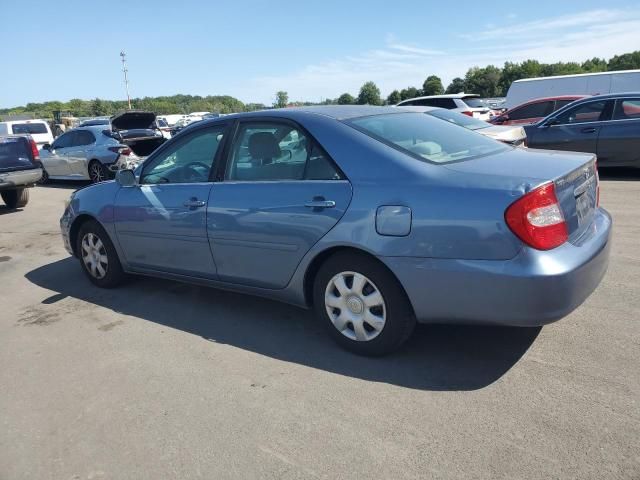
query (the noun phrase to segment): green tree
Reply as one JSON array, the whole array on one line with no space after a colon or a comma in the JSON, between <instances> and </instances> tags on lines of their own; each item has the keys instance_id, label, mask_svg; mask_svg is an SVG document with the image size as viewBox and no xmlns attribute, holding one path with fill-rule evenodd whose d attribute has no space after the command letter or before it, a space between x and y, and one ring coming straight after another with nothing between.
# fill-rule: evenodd
<instances>
[{"instance_id":1,"label":"green tree","mask_svg":"<svg viewBox=\"0 0 640 480\"><path fill-rule=\"evenodd\" d=\"M393 90L389 95L387 98L387 104L392 105L399 103L402 99L400 92L397 90Z\"/></svg>"},{"instance_id":2,"label":"green tree","mask_svg":"<svg viewBox=\"0 0 640 480\"><path fill-rule=\"evenodd\" d=\"M347 93L344 93L338 97L337 102L340 105L348 105L355 104L356 100L351 94Z\"/></svg>"},{"instance_id":3,"label":"green tree","mask_svg":"<svg viewBox=\"0 0 640 480\"><path fill-rule=\"evenodd\" d=\"M607 62L605 59L601 59L596 57L593 58L582 63L581 68L584 73L604 72L607 71Z\"/></svg>"},{"instance_id":4,"label":"green tree","mask_svg":"<svg viewBox=\"0 0 640 480\"><path fill-rule=\"evenodd\" d=\"M370 105L379 105L382 103L380 95L380 91L374 82L370 81L364 84L361 88L358 96L357 103L363 105L367 104Z\"/></svg>"},{"instance_id":5,"label":"green tree","mask_svg":"<svg viewBox=\"0 0 640 480\"><path fill-rule=\"evenodd\" d=\"M278 91L275 96L275 101L273 105L278 108L283 108L287 106L289 102L288 93L285 91Z\"/></svg>"},{"instance_id":6,"label":"green tree","mask_svg":"<svg viewBox=\"0 0 640 480\"><path fill-rule=\"evenodd\" d=\"M457 93L464 92L465 88L465 80L459 77L455 77L451 82L447 88L445 92L445 93L449 94L453 94Z\"/></svg>"},{"instance_id":7,"label":"green tree","mask_svg":"<svg viewBox=\"0 0 640 480\"><path fill-rule=\"evenodd\" d=\"M401 90L400 93L401 100L404 100L417 97L420 96L420 92L417 88L413 87L408 87L406 88Z\"/></svg>"},{"instance_id":8,"label":"green tree","mask_svg":"<svg viewBox=\"0 0 640 480\"><path fill-rule=\"evenodd\" d=\"M483 97L491 97L498 96L501 92L500 86L501 74L501 70L493 65L482 68L476 67L469 69L465 77L465 89L466 93L472 93L477 94Z\"/></svg>"},{"instance_id":9,"label":"green tree","mask_svg":"<svg viewBox=\"0 0 640 480\"><path fill-rule=\"evenodd\" d=\"M436 95L440 95L444 93L444 88L441 80L438 76L432 75L427 77L423 84L422 95L427 96Z\"/></svg>"},{"instance_id":10,"label":"green tree","mask_svg":"<svg viewBox=\"0 0 640 480\"><path fill-rule=\"evenodd\" d=\"M633 52L615 56L609 60L608 65L608 70L612 71L619 70L640 69L640 51L635 51Z\"/></svg>"}]
</instances>

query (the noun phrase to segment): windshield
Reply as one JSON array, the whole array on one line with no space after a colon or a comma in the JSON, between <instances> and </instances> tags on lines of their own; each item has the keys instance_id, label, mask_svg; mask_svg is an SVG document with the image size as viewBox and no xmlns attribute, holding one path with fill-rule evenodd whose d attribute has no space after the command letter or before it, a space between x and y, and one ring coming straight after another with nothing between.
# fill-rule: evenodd
<instances>
[{"instance_id":1,"label":"windshield","mask_svg":"<svg viewBox=\"0 0 640 480\"><path fill-rule=\"evenodd\" d=\"M441 164L465 160L478 156L500 152L510 148L501 143L431 116L420 113L401 113L380 115L356 118L346 123L380 141L421 160L433 163Z\"/></svg>"},{"instance_id":2,"label":"windshield","mask_svg":"<svg viewBox=\"0 0 640 480\"><path fill-rule=\"evenodd\" d=\"M12 124L12 130L14 134L44 134L48 133L45 123L22 123L20 124Z\"/></svg>"},{"instance_id":3,"label":"windshield","mask_svg":"<svg viewBox=\"0 0 640 480\"><path fill-rule=\"evenodd\" d=\"M441 109L443 110L434 110L425 113L462 127L472 130L476 130L488 127L490 125L485 122L452 110Z\"/></svg>"}]
</instances>

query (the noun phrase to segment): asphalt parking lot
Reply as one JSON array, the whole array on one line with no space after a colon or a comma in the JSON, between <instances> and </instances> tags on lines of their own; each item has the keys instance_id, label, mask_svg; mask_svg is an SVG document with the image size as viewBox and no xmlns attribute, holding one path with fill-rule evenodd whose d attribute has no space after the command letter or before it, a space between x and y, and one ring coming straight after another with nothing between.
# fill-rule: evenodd
<instances>
[{"instance_id":1,"label":"asphalt parking lot","mask_svg":"<svg viewBox=\"0 0 640 480\"><path fill-rule=\"evenodd\" d=\"M403 351L381 359L362 358L339 350L307 311L265 300L161 280L136 278L120 289L105 291L92 286L63 248L57 224L66 198L77 185L60 184L32 189L30 203L21 211L10 212L0 205L0 479L333 478L639 479L640 469L640 172L623 171L603 173L602 204L614 215L614 242L610 270L598 290L573 315L542 329L421 326Z\"/></svg>"}]
</instances>

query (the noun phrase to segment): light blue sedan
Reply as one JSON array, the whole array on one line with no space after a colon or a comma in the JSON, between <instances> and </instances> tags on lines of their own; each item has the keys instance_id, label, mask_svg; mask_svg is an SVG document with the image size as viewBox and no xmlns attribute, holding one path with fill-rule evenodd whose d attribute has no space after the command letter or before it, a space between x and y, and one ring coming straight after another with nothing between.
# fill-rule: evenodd
<instances>
[{"instance_id":1,"label":"light blue sedan","mask_svg":"<svg viewBox=\"0 0 640 480\"><path fill-rule=\"evenodd\" d=\"M565 316L581 304L599 284L608 266L612 222L608 213L598 205L599 185L594 155L514 148L431 116L395 108L359 106L338 106L276 110L232 115L196 123L157 149L136 171L121 170L114 181L92 185L73 194L60 222L66 250L77 258L91 282L101 287L115 287L129 273L163 277L263 296L313 309L339 344L359 354L380 355L397 349L410 335L416 322L490 324L521 326L543 325Z\"/></svg>"}]
</instances>

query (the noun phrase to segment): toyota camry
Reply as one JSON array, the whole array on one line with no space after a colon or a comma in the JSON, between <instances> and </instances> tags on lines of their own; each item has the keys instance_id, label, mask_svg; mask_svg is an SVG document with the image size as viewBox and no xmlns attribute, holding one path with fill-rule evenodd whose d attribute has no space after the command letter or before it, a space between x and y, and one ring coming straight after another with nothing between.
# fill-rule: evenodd
<instances>
[{"instance_id":1,"label":"toyota camry","mask_svg":"<svg viewBox=\"0 0 640 480\"><path fill-rule=\"evenodd\" d=\"M537 326L558 320L577 308L597 287L608 266L612 220L599 205L599 186L595 155L514 148L432 116L391 107L335 106L275 110L232 115L193 124L155 150L135 171L119 170L115 180L88 186L73 194L60 222L66 250L75 257L91 282L105 288L117 286L127 274L151 275L258 295L313 309L330 334L341 346L363 355L380 355L396 350L410 335L416 322Z\"/></svg>"}]
</instances>

